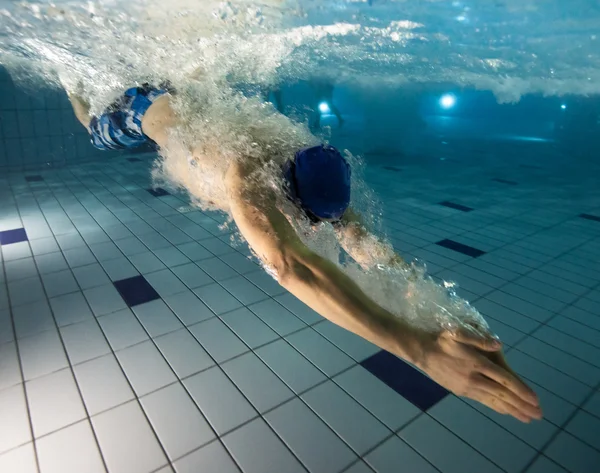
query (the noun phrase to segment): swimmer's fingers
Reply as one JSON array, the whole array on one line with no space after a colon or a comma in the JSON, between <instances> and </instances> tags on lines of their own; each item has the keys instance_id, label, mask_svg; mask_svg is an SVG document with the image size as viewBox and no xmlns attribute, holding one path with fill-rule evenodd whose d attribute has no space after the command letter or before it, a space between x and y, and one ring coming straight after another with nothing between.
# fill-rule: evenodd
<instances>
[{"instance_id":1,"label":"swimmer's fingers","mask_svg":"<svg viewBox=\"0 0 600 473\"><path fill-rule=\"evenodd\" d=\"M525 414L515 406L493 395L486 391L478 389L474 389L469 395L470 398L478 402L503 415L509 415L525 423L531 423L532 417Z\"/></svg>"},{"instance_id":2,"label":"swimmer's fingers","mask_svg":"<svg viewBox=\"0 0 600 473\"><path fill-rule=\"evenodd\" d=\"M457 342L474 347L483 351L499 351L502 347L502 343L496 338L490 335L482 335L474 330L466 327L459 327L450 332L450 336Z\"/></svg>"},{"instance_id":3,"label":"swimmer's fingers","mask_svg":"<svg viewBox=\"0 0 600 473\"><path fill-rule=\"evenodd\" d=\"M490 380L483 378L478 380L479 387L484 387L489 390L500 394L502 399L510 403L519 408L525 408L527 405L539 411L539 401L535 393L526 384L516 377L512 375L506 370L485 358L477 370Z\"/></svg>"},{"instance_id":4,"label":"swimmer's fingers","mask_svg":"<svg viewBox=\"0 0 600 473\"><path fill-rule=\"evenodd\" d=\"M484 404L500 413L511 415L524 422L528 422L532 419L542 419L542 411L538 405L530 403L527 396L522 396L490 379L480 376L476 379L474 389L470 394L470 397Z\"/></svg>"}]
</instances>

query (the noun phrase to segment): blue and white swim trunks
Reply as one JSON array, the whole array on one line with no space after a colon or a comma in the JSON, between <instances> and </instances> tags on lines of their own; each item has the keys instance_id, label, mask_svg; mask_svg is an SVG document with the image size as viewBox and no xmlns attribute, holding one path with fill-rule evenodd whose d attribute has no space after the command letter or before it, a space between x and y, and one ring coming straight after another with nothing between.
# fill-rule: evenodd
<instances>
[{"instance_id":1,"label":"blue and white swim trunks","mask_svg":"<svg viewBox=\"0 0 600 473\"><path fill-rule=\"evenodd\" d=\"M126 91L123 96L114 103L100 116L92 118L90 125L91 142L97 148L103 150L128 149L135 148L151 140L142 132L142 120L147 110L157 98L169 92L167 89L160 89L145 85L144 86L131 88Z\"/></svg>"}]
</instances>

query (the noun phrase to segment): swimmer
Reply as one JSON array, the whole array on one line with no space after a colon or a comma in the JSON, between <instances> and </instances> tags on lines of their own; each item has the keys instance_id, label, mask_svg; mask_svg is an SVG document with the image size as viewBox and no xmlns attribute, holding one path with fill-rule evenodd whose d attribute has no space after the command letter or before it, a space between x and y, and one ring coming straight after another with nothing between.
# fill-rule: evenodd
<instances>
[{"instance_id":1,"label":"swimmer","mask_svg":"<svg viewBox=\"0 0 600 473\"><path fill-rule=\"evenodd\" d=\"M298 150L287 158L281 169L289 199L294 203L292 215L287 214L281 209L274 189L251 177L258 165L254 159L236 160L227 168L222 184L226 190L226 202L218 203L222 210L230 213L243 236L255 253L276 276L282 286L325 318L411 363L426 373L435 381L455 394L476 400L500 413L510 415L526 423L542 417L537 396L508 365L503 355L500 342L491 336L482 336L464 328L433 333L414 327L377 304L349 277L330 261L318 255L305 246L291 224L290 219L306 217L316 225L328 222L334 226L341 245L360 265L367 266L374 264L372 255L393 266L407 265L392 249L367 231L361 223L359 215L349 208L351 169L345 158L334 147L321 145ZM123 149L135 147L150 141L162 148L169 149L169 129L177 127L179 121L173 106L173 95L166 87L158 88L145 85L130 89L100 116L90 116L88 104L75 94L69 94L77 118L88 129L94 145L101 149ZM217 150L213 156L203 148L190 150L193 160L220 160ZM372 245L362 245L367 241L379 243L374 252Z\"/></svg>"},{"instance_id":2,"label":"swimmer","mask_svg":"<svg viewBox=\"0 0 600 473\"><path fill-rule=\"evenodd\" d=\"M316 81L311 84L315 91L317 98L317 109L314 115L314 118L311 125L311 129L314 131L320 128L323 113L319 110L320 104L325 103L331 112L336 118L340 127L344 125L344 120L339 110L333 102L334 85L325 81Z\"/></svg>"}]
</instances>

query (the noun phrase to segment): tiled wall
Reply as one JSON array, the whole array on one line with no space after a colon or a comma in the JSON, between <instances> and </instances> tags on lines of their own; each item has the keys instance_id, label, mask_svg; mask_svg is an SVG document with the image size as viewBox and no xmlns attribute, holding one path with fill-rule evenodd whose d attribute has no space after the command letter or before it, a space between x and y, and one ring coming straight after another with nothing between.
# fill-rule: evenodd
<instances>
[{"instance_id":1,"label":"tiled wall","mask_svg":"<svg viewBox=\"0 0 600 473\"><path fill-rule=\"evenodd\" d=\"M105 158L109 155L91 146L88 134L75 117L69 101L64 91L47 86L42 86L36 89L22 86L12 80L8 71L0 66L0 169L21 170L60 166Z\"/></svg>"}]
</instances>

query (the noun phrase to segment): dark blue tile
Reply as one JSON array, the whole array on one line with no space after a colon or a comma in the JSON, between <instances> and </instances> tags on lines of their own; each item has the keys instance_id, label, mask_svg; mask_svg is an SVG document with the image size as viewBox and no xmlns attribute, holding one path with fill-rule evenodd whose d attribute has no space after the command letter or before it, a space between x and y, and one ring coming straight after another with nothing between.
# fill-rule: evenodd
<instances>
[{"instance_id":1,"label":"dark blue tile","mask_svg":"<svg viewBox=\"0 0 600 473\"><path fill-rule=\"evenodd\" d=\"M486 252L467 245L456 242L448 239L444 239L436 243L438 245L461 253L475 258L481 256L486 253Z\"/></svg>"},{"instance_id":2,"label":"dark blue tile","mask_svg":"<svg viewBox=\"0 0 600 473\"><path fill-rule=\"evenodd\" d=\"M514 181L507 180L499 178L493 178L492 181L493 181L509 185L517 185L518 183Z\"/></svg>"},{"instance_id":3,"label":"dark blue tile","mask_svg":"<svg viewBox=\"0 0 600 473\"><path fill-rule=\"evenodd\" d=\"M466 212L468 212L475 210L472 208L451 202L447 201L440 202L440 206L441 205L458 210Z\"/></svg>"},{"instance_id":4,"label":"dark blue tile","mask_svg":"<svg viewBox=\"0 0 600 473\"><path fill-rule=\"evenodd\" d=\"M395 172L401 172L401 169L393 166L384 166L383 168L387 170L389 170Z\"/></svg>"},{"instance_id":5,"label":"dark blue tile","mask_svg":"<svg viewBox=\"0 0 600 473\"><path fill-rule=\"evenodd\" d=\"M28 237L24 228L15 229L0 232L0 244L5 245L26 241L28 241Z\"/></svg>"},{"instance_id":6,"label":"dark blue tile","mask_svg":"<svg viewBox=\"0 0 600 473\"><path fill-rule=\"evenodd\" d=\"M600 222L600 217L598 216L593 215L589 214L580 214L579 216L582 218L594 221L596 221Z\"/></svg>"},{"instance_id":7,"label":"dark blue tile","mask_svg":"<svg viewBox=\"0 0 600 473\"><path fill-rule=\"evenodd\" d=\"M159 187L157 188L151 189L147 189L149 193L151 193L153 196L158 197L170 195L167 191Z\"/></svg>"},{"instance_id":8,"label":"dark blue tile","mask_svg":"<svg viewBox=\"0 0 600 473\"><path fill-rule=\"evenodd\" d=\"M30 176L25 176L25 180L28 182L40 182L44 180L42 176L38 175L34 175Z\"/></svg>"},{"instance_id":9,"label":"dark blue tile","mask_svg":"<svg viewBox=\"0 0 600 473\"><path fill-rule=\"evenodd\" d=\"M129 307L131 307L158 299L160 298L156 291L144 277L140 275L141 276L132 277L114 282L115 287Z\"/></svg>"},{"instance_id":10,"label":"dark blue tile","mask_svg":"<svg viewBox=\"0 0 600 473\"><path fill-rule=\"evenodd\" d=\"M126 159L130 162L140 162L142 161L138 158L128 158Z\"/></svg>"},{"instance_id":11,"label":"dark blue tile","mask_svg":"<svg viewBox=\"0 0 600 473\"><path fill-rule=\"evenodd\" d=\"M422 410L425 411L432 407L449 394L447 390L439 385L410 365L386 351L382 351L364 360L361 365L383 382L413 404Z\"/></svg>"}]
</instances>

